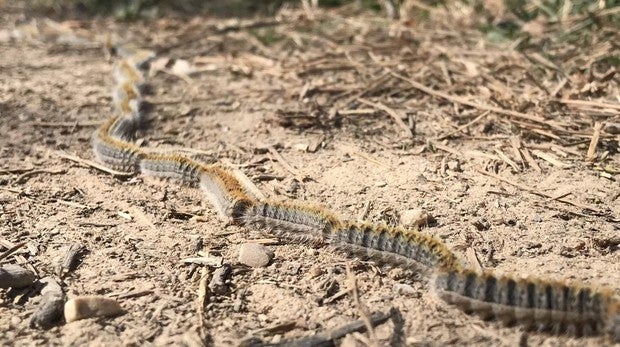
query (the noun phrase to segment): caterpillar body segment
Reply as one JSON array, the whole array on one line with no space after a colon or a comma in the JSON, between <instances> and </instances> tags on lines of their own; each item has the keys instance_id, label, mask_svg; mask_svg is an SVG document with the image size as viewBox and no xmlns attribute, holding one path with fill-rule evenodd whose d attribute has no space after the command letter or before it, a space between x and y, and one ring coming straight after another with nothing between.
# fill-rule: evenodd
<instances>
[{"instance_id":1,"label":"caterpillar body segment","mask_svg":"<svg viewBox=\"0 0 620 347\"><path fill-rule=\"evenodd\" d=\"M420 232L399 227L393 227L368 223L350 222L344 222L340 228L331 233L330 242L345 250L349 249L354 254L366 253L373 258L379 257L388 260L393 259L399 262L406 261L414 261L430 268L442 267L453 268L461 268L460 262L454 253L438 240L426 234Z\"/></svg>"},{"instance_id":2,"label":"caterpillar body segment","mask_svg":"<svg viewBox=\"0 0 620 347\"><path fill-rule=\"evenodd\" d=\"M245 224L256 224L269 229L275 234L281 237L291 240L310 241L319 243L335 229L340 225L339 219L332 213L322 208L299 204L268 201L261 201L248 211L244 217Z\"/></svg>"},{"instance_id":3,"label":"caterpillar body segment","mask_svg":"<svg viewBox=\"0 0 620 347\"><path fill-rule=\"evenodd\" d=\"M93 151L97 159L102 163L113 170L125 172L138 173L141 160L145 157L145 153L138 147L130 143L125 142L110 136L111 129L113 129L119 120L119 117L113 117L104 123L95 133L92 140L92 145Z\"/></svg>"},{"instance_id":4,"label":"caterpillar body segment","mask_svg":"<svg viewBox=\"0 0 620 347\"><path fill-rule=\"evenodd\" d=\"M519 324L529 330L576 336L589 336L599 334L606 331L613 335L613 330L617 329L618 301L609 290L598 290L585 286L573 285L562 282L546 281L531 278L525 279L517 279L507 276L498 276L491 272L478 273L470 270L441 270L436 273L433 283L436 295L447 303L457 306L465 312L476 314L487 320L494 319L509 325Z\"/></svg>"}]
</instances>

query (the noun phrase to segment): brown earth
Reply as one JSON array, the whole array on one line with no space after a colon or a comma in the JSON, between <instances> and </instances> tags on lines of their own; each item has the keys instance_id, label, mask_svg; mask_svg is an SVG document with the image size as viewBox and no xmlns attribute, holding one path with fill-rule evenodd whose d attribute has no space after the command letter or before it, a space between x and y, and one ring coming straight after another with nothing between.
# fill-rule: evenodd
<instances>
[{"instance_id":1,"label":"brown earth","mask_svg":"<svg viewBox=\"0 0 620 347\"><path fill-rule=\"evenodd\" d=\"M201 70L187 77L162 70L150 78L151 121L141 140L150 147L193 148L195 157L241 169L265 195L275 199L296 199L327 206L343 217L396 223L405 210L425 209L437 220L422 230L443 240L466 262L503 273L574 281L609 288L620 295L618 136L612 124L620 122L618 76L600 57L613 52L603 28L588 50L537 37L543 49L517 50L515 41L492 42L475 28L474 14L458 8L447 21L395 23L355 9L306 12L283 8L276 24L269 18L252 21L255 27L247 30L245 22L210 17L165 19L122 24L106 19L59 21L63 26L90 38L113 32L127 41L159 51L159 57L185 59ZM66 158L64 153L91 160L90 138L97 125L111 115L112 64L94 41L63 43L72 34L11 36L24 22L21 10L7 6L0 16L0 135L0 253L15 243L28 242L17 253L42 276L53 275L70 245L80 243L86 250L80 264L61 281L69 296L104 295L118 299L127 312L120 317L81 320L44 330L29 328L29 318L41 297L34 290L0 291L0 340L2 344L35 345L201 344L230 345L255 336L269 343L310 335L359 319L360 314L348 289L347 265L355 275L361 302L372 312L398 308L405 323L400 332L391 321L374 330L380 346L400 337L409 345L493 345L597 346L611 343L603 337L575 338L533 333L472 317L434 298L426 277L414 269L392 268L354 258L329 248L278 242L268 231L224 225L196 189L140 177L118 178ZM182 259L196 257L201 250L233 267L225 292L208 294L204 311L197 304L201 275L209 280L216 267L181 263ZM252 269L237 263L239 244L253 240L266 243L276 256L267 268ZM596 122L604 122L592 161L585 161ZM405 76L447 97L432 94L391 74ZM348 345L364 344L369 335L357 333L345 340ZM3 265L18 262L13 256L1 260Z\"/></svg>"}]
</instances>

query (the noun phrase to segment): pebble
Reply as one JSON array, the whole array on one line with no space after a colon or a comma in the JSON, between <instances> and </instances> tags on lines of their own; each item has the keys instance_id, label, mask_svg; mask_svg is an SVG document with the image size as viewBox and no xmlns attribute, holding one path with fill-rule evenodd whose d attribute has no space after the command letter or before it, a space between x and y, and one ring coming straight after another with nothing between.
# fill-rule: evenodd
<instances>
[{"instance_id":1,"label":"pebble","mask_svg":"<svg viewBox=\"0 0 620 347\"><path fill-rule=\"evenodd\" d=\"M36 276L33 272L18 265L9 264L1 267L0 270L0 288L23 288L33 284L36 279Z\"/></svg>"},{"instance_id":2,"label":"pebble","mask_svg":"<svg viewBox=\"0 0 620 347\"><path fill-rule=\"evenodd\" d=\"M53 277L45 277L39 281L45 284L45 286L41 291L42 297L37 307L30 317L30 327L39 327L45 329L51 328L62 320L65 300L65 296L61 287Z\"/></svg>"},{"instance_id":3,"label":"pebble","mask_svg":"<svg viewBox=\"0 0 620 347\"><path fill-rule=\"evenodd\" d=\"M400 217L400 223L406 227L412 228L413 227L420 227L425 226L431 224L435 222L435 218L429 213L423 209L412 209L401 212Z\"/></svg>"},{"instance_id":4,"label":"pebble","mask_svg":"<svg viewBox=\"0 0 620 347\"><path fill-rule=\"evenodd\" d=\"M610 134L620 134L620 123L607 123L605 126L604 131Z\"/></svg>"},{"instance_id":5,"label":"pebble","mask_svg":"<svg viewBox=\"0 0 620 347\"><path fill-rule=\"evenodd\" d=\"M69 300L65 303L64 310L64 314L66 322L71 322L87 318L107 316L107 317L120 315L124 313L124 311L118 302L113 299L101 296L85 296L83 297L77 297Z\"/></svg>"},{"instance_id":6,"label":"pebble","mask_svg":"<svg viewBox=\"0 0 620 347\"><path fill-rule=\"evenodd\" d=\"M411 295L418 294L418 293L411 285L400 283L394 284L393 291L399 294Z\"/></svg>"},{"instance_id":7,"label":"pebble","mask_svg":"<svg viewBox=\"0 0 620 347\"><path fill-rule=\"evenodd\" d=\"M231 266L227 264L223 264L223 265L214 271L210 282L208 286L211 291L212 292L218 295L224 295L228 290L227 280L228 280L232 272Z\"/></svg>"},{"instance_id":8,"label":"pebble","mask_svg":"<svg viewBox=\"0 0 620 347\"><path fill-rule=\"evenodd\" d=\"M245 265L252 267L265 267L269 264L273 257L274 253L261 244L253 243L245 243L240 246L239 253L239 262Z\"/></svg>"},{"instance_id":9,"label":"pebble","mask_svg":"<svg viewBox=\"0 0 620 347\"><path fill-rule=\"evenodd\" d=\"M452 160L447 163L448 168L453 171L456 172L462 172L461 166L459 161L457 160Z\"/></svg>"}]
</instances>

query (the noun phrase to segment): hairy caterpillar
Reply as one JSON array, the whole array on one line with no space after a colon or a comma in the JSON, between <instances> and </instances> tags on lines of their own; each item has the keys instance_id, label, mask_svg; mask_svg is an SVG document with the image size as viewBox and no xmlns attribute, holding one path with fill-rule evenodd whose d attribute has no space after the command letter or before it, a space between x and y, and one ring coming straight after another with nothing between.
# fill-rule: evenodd
<instances>
[{"instance_id":1,"label":"hairy caterpillar","mask_svg":"<svg viewBox=\"0 0 620 347\"><path fill-rule=\"evenodd\" d=\"M340 223L339 219L332 213L322 208L298 204L267 201L261 201L248 211L244 217L245 224L256 224L271 229L274 234L292 240L306 241L311 240L317 241L323 239L332 232L333 229L338 227Z\"/></svg>"},{"instance_id":2,"label":"hairy caterpillar","mask_svg":"<svg viewBox=\"0 0 620 347\"><path fill-rule=\"evenodd\" d=\"M117 116L109 119L95 132L92 142L93 151L97 159L102 163L114 170L135 173L139 172L139 164L146 154L138 147L132 144L110 136L111 129L114 129L119 121L121 121L121 117Z\"/></svg>"},{"instance_id":3,"label":"hairy caterpillar","mask_svg":"<svg viewBox=\"0 0 620 347\"><path fill-rule=\"evenodd\" d=\"M330 237L331 243L348 252L359 254L365 254L373 258L382 258L388 261L400 263L412 260L423 265L433 268L437 267L460 268L461 266L456 255L438 240L426 234L414 230L410 230L400 227L391 227L384 225L377 225L368 223L346 222L338 229L333 231Z\"/></svg>"},{"instance_id":4,"label":"hairy caterpillar","mask_svg":"<svg viewBox=\"0 0 620 347\"><path fill-rule=\"evenodd\" d=\"M619 339L620 319L620 302L612 294L610 290L597 290L584 286L572 285L562 282L549 281L531 278L523 279L516 279L506 276L499 276L489 272L479 273L469 270L452 270L438 270L434 282L434 290L438 297L468 313L478 314L484 319L496 319L506 324L519 324L530 330L551 332L557 334L566 334L578 336L587 336L601 333L606 331Z\"/></svg>"}]
</instances>

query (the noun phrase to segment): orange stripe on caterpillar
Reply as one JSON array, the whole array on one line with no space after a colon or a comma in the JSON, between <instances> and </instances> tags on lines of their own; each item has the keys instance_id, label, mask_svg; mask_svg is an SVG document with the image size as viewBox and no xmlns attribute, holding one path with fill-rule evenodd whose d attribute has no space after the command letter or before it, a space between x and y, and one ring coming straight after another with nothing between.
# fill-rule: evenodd
<instances>
[{"instance_id":1,"label":"orange stripe on caterpillar","mask_svg":"<svg viewBox=\"0 0 620 347\"><path fill-rule=\"evenodd\" d=\"M431 268L437 267L460 268L461 264L455 254L448 249L441 241L429 235L420 232L399 227L391 227L384 225L376 225L368 223L360 223L347 221L338 229L333 231L329 237L332 244L348 252L380 259L390 262L400 263L413 261Z\"/></svg>"},{"instance_id":2,"label":"orange stripe on caterpillar","mask_svg":"<svg viewBox=\"0 0 620 347\"><path fill-rule=\"evenodd\" d=\"M138 48L131 44L123 44L119 45L113 46L111 50L112 50L114 54L126 60L129 64L138 68L142 68L152 60L156 56L155 52L148 50Z\"/></svg>"},{"instance_id":3,"label":"orange stripe on caterpillar","mask_svg":"<svg viewBox=\"0 0 620 347\"><path fill-rule=\"evenodd\" d=\"M232 218L234 222L239 220L255 203L253 199L245 193L243 186L233 176L223 169L213 166L209 166L203 165L189 158L176 154L165 154L149 153L140 161L140 171L146 175L163 178L173 178L189 184L194 184L199 183L204 193L221 216Z\"/></svg>"},{"instance_id":4,"label":"orange stripe on caterpillar","mask_svg":"<svg viewBox=\"0 0 620 347\"><path fill-rule=\"evenodd\" d=\"M202 166L200 173L200 187L218 211L220 215L232 218L233 222L242 224L244 216L255 204L256 202L251 196L247 194L242 184L232 175L222 168L215 166Z\"/></svg>"},{"instance_id":5,"label":"orange stripe on caterpillar","mask_svg":"<svg viewBox=\"0 0 620 347\"><path fill-rule=\"evenodd\" d=\"M123 115L128 115L138 113L141 100L141 95L138 89L135 84L131 81L126 81L117 85L113 92L113 103L117 112Z\"/></svg>"},{"instance_id":6,"label":"orange stripe on caterpillar","mask_svg":"<svg viewBox=\"0 0 620 347\"><path fill-rule=\"evenodd\" d=\"M114 78L119 85L126 82L131 82L139 88L144 84L145 80L143 73L136 67L131 64L125 59L121 59L118 63L115 64L113 72Z\"/></svg>"},{"instance_id":7,"label":"orange stripe on caterpillar","mask_svg":"<svg viewBox=\"0 0 620 347\"><path fill-rule=\"evenodd\" d=\"M470 270L439 270L433 283L435 293L443 300L458 307L468 313L475 313L486 319L496 319L506 324L519 324L529 330L544 331L553 333L580 336L599 334L606 331L618 338L620 315L618 299L614 298L610 290L596 290L587 286L572 285L562 282L541 280L532 278L518 280L508 276L499 276L487 271L481 274Z\"/></svg>"},{"instance_id":8,"label":"orange stripe on caterpillar","mask_svg":"<svg viewBox=\"0 0 620 347\"><path fill-rule=\"evenodd\" d=\"M93 150L95 155L99 161L108 167L114 170L126 172L138 172L140 161L145 157L145 153L138 147L130 143L111 137L109 133L117 124L122 119L117 116L109 119L96 131L93 137L92 144Z\"/></svg>"}]
</instances>

